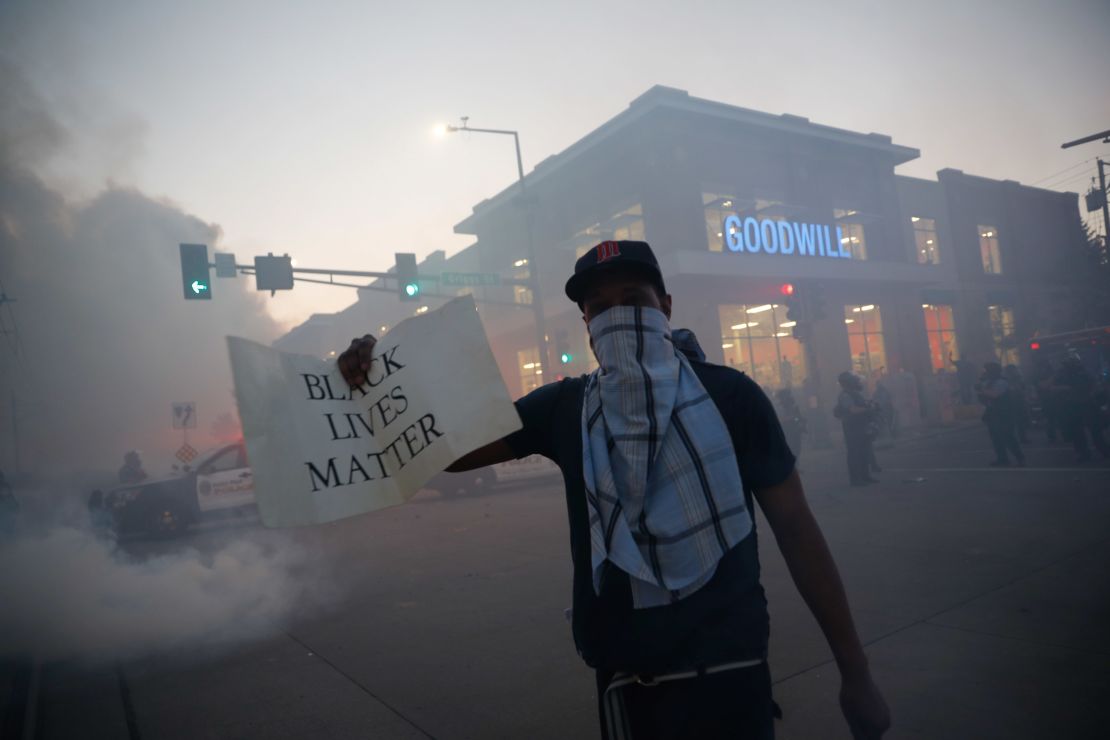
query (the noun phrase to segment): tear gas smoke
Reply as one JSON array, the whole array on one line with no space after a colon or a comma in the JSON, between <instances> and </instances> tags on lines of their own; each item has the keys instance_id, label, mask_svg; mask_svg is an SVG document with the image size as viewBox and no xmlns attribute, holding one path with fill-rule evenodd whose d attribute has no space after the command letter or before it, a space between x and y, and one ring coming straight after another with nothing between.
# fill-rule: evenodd
<instances>
[{"instance_id":1,"label":"tear gas smoke","mask_svg":"<svg viewBox=\"0 0 1110 740\"><path fill-rule=\"evenodd\" d=\"M219 647L272 635L284 627L296 612L319 608L330 602L334 594L326 579L314 572L309 551L276 533L256 539L240 537L218 550L205 554L193 548L140 561L121 552L112 541L75 528L65 527L0 543L0 589L6 604L0 612L0 654L32 654L44 660L110 660L184 649Z\"/></svg>"},{"instance_id":2,"label":"tear gas smoke","mask_svg":"<svg viewBox=\"0 0 1110 740\"><path fill-rule=\"evenodd\" d=\"M172 401L196 401L200 422L189 441L199 447L220 442L211 424L236 410L223 336L231 333L269 342L279 330L246 277L216 281L212 302L186 302L182 299L178 243L199 241L217 249L219 227L182 211L171 203L112 185L88 201L70 201L37 176L59 150L71 145L67 133L14 66L0 58L0 94L6 102L0 118L0 277L3 292L16 302L1 307L5 333L0 342L0 385L5 409L15 408L23 468L57 471L117 468L126 449L141 448L151 473L168 470L171 452L181 443L181 434L170 429ZM0 467L13 467L17 431L7 422L0 424Z\"/></svg>"}]
</instances>

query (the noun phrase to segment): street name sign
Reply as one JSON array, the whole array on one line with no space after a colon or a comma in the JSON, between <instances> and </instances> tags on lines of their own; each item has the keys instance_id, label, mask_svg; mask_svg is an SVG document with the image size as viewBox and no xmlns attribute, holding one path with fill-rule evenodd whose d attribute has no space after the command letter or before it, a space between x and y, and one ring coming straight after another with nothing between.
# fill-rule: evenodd
<instances>
[{"instance_id":1,"label":"street name sign","mask_svg":"<svg viewBox=\"0 0 1110 740\"><path fill-rule=\"evenodd\" d=\"M441 285L448 287L479 287L496 286L500 284L501 280L500 275L493 273L475 273L445 272L441 274Z\"/></svg>"}]
</instances>

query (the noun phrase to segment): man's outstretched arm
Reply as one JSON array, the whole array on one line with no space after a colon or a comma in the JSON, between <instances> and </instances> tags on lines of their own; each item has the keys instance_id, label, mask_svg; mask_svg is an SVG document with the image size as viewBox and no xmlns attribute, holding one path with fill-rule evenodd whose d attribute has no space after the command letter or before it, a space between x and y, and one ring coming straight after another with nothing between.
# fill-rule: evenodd
<instances>
[{"instance_id":1,"label":"man's outstretched arm","mask_svg":"<svg viewBox=\"0 0 1110 740\"><path fill-rule=\"evenodd\" d=\"M795 470L786 480L776 486L756 491L755 495L769 523L798 590L819 624L831 648L842 677L840 701L845 717L856 740L880 738L890 725L890 712L871 676L867 660L854 625L843 586L836 566L822 533L807 504L800 478Z\"/></svg>"}]
</instances>

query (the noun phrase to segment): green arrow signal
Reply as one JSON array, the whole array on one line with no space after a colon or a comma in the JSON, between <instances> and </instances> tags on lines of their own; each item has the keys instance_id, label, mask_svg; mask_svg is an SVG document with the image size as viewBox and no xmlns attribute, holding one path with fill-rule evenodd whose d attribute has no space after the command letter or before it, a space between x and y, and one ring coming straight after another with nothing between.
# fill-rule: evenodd
<instances>
[{"instance_id":1,"label":"green arrow signal","mask_svg":"<svg viewBox=\"0 0 1110 740\"><path fill-rule=\"evenodd\" d=\"M194 293L199 295L199 294L208 289L208 286L196 280L194 280L191 285L191 287Z\"/></svg>"}]
</instances>

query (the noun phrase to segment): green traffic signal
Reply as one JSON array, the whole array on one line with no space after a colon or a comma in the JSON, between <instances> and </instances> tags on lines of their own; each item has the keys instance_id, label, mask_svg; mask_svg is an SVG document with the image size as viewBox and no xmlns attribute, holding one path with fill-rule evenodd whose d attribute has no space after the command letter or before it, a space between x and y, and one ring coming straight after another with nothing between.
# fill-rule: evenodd
<instances>
[{"instance_id":1,"label":"green traffic signal","mask_svg":"<svg viewBox=\"0 0 1110 740\"><path fill-rule=\"evenodd\" d=\"M185 300L211 300L211 287L207 245L201 244L179 244L183 292Z\"/></svg>"},{"instance_id":2,"label":"green traffic signal","mask_svg":"<svg viewBox=\"0 0 1110 740\"><path fill-rule=\"evenodd\" d=\"M415 253L395 253L395 271L398 289L398 296L401 301L412 301L419 300L420 289L416 258Z\"/></svg>"},{"instance_id":3,"label":"green traffic signal","mask_svg":"<svg viewBox=\"0 0 1110 740\"><path fill-rule=\"evenodd\" d=\"M561 362L564 364L568 364L574 360L573 356L567 352L563 352L560 356Z\"/></svg>"}]
</instances>

